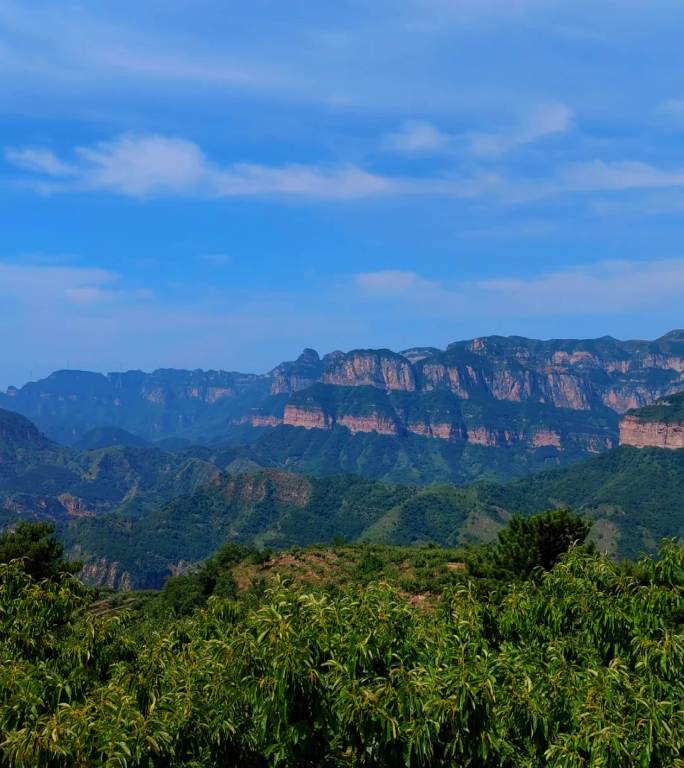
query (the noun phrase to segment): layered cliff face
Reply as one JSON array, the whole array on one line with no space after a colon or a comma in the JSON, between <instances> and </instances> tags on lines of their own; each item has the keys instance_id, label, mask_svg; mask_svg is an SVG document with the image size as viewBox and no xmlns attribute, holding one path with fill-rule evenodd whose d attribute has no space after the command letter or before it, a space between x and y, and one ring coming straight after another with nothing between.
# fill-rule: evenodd
<instances>
[{"instance_id":1,"label":"layered cliff face","mask_svg":"<svg viewBox=\"0 0 684 768\"><path fill-rule=\"evenodd\" d=\"M675 395L660 399L653 405L630 411L621 418L620 425L620 444L639 448L652 447L675 449L684 449L684 391Z\"/></svg>"},{"instance_id":2,"label":"layered cliff face","mask_svg":"<svg viewBox=\"0 0 684 768\"><path fill-rule=\"evenodd\" d=\"M275 380L273 391L293 393L305 390L317 382L341 386L371 386L389 391L420 392L448 390L461 399L480 398L514 402L531 401L574 410L588 410L603 405L620 412L652 402L658 397L684 387L684 331L675 331L654 342L621 342L610 337L584 341L561 340L539 341L515 337L489 337L454 343L444 351L428 348L415 348L399 354L386 350L355 350L348 353L336 352L321 358L309 349L295 362L281 365L271 373Z\"/></svg>"},{"instance_id":3,"label":"layered cliff face","mask_svg":"<svg viewBox=\"0 0 684 768\"><path fill-rule=\"evenodd\" d=\"M295 361L283 363L265 375L253 375L212 371L159 370L149 374L136 371L103 375L65 370L0 396L0 404L31 417L52 438L73 444L92 428L118 427L147 440L178 438L235 445L249 438L249 429L269 430L283 425L324 430L345 427L353 433L375 432L388 436L415 435L482 446L522 445L563 451L569 441L593 452L607 449L618 438L618 415L684 388L684 331L675 331L655 341L621 341L608 337L590 340L536 340L517 337L486 337L453 343L444 350L424 346L397 353L387 349L334 352L323 357L309 348ZM501 404L518 405L526 415L504 412L511 422L502 422L498 415ZM587 415L578 432L575 425L581 412ZM476 406L463 416L463 402ZM444 410L440 398L451 402ZM598 419L602 426L591 426Z\"/></svg>"},{"instance_id":4,"label":"layered cliff face","mask_svg":"<svg viewBox=\"0 0 684 768\"><path fill-rule=\"evenodd\" d=\"M684 422L680 424L670 424L659 422L644 422L632 416L624 416L620 423L620 444L639 448L650 447L655 447L673 449L684 449Z\"/></svg>"},{"instance_id":5,"label":"layered cliff face","mask_svg":"<svg viewBox=\"0 0 684 768\"><path fill-rule=\"evenodd\" d=\"M331 431L339 427L347 428L352 434L371 433L388 436L399 436L410 434L458 443L494 447L550 448L560 450L579 447L584 453L596 453L614 447L617 417L603 406L598 413L585 410L571 411L528 402L505 401L498 403L460 398L450 391L432 392L402 392L381 390L372 386L354 387L317 384L293 395L284 409L282 424L305 429ZM253 424L260 423L261 416L253 416Z\"/></svg>"}]
</instances>

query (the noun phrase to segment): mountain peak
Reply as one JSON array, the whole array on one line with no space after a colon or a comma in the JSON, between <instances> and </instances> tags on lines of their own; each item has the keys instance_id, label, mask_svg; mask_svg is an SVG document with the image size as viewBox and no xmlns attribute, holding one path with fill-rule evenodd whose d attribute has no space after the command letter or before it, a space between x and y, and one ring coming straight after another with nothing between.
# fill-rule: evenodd
<instances>
[{"instance_id":1,"label":"mountain peak","mask_svg":"<svg viewBox=\"0 0 684 768\"><path fill-rule=\"evenodd\" d=\"M30 420L19 414L8 410L0 409L0 450L4 447L17 448L29 447L42 448L48 446L50 442L38 429Z\"/></svg>"},{"instance_id":2,"label":"mountain peak","mask_svg":"<svg viewBox=\"0 0 684 768\"><path fill-rule=\"evenodd\" d=\"M662 340L671 341L684 342L684 329L674 329L667 333L658 339L658 341L664 341Z\"/></svg>"},{"instance_id":3,"label":"mountain peak","mask_svg":"<svg viewBox=\"0 0 684 768\"><path fill-rule=\"evenodd\" d=\"M301 363L311 364L320 362L320 357L317 351L311 348L305 348L299 357L298 357L296 362Z\"/></svg>"}]
</instances>

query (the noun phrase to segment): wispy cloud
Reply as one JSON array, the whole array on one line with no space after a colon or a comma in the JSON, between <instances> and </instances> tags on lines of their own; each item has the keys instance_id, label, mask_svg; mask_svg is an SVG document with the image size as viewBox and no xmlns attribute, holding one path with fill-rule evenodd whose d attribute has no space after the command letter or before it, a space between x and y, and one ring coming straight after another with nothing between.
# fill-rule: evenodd
<instances>
[{"instance_id":1,"label":"wispy cloud","mask_svg":"<svg viewBox=\"0 0 684 768\"><path fill-rule=\"evenodd\" d=\"M119 275L111 271L99 268L63 266L53 266L41 264L20 264L0 262L0 295L18 302L41 306L46 303L55 304L90 304L128 296L125 292L118 289Z\"/></svg>"},{"instance_id":2,"label":"wispy cloud","mask_svg":"<svg viewBox=\"0 0 684 768\"><path fill-rule=\"evenodd\" d=\"M386 135L383 140L383 145L386 150L404 153L413 153L434 152L448 148L453 141L453 137L442 132L432 124L426 121L408 121L403 123L398 131Z\"/></svg>"},{"instance_id":3,"label":"wispy cloud","mask_svg":"<svg viewBox=\"0 0 684 768\"><path fill-rule=\"evenodd\" d=\"M648 262L606 261L575 268L569 268L524 279L517 277L507 277L485 280L442 282L427 279L416 273L391 270L356 274L352 279L360 297L399 303L429 316L458 318L463 317L508 317L604 316L662 308L684 296L684 258Z\"/></svg>"},{"instance_id":4,"label":"wispy cloud","mask_svg":"<svg viewBox=\"0 0 684 768\"><path fill-rule=\"evenodd\" d=\"M210 199L241 197L290 197L303 199L341 201L386 196L433 196L469 200L484 199L507 204L528 204L542 199L568 195L621 192L678 188L684 186L684 168L660 168L638 161L593 161L565 165L550 177L533 179L522 176L506 176L494 170L476 170L468 175L443 169L439 175L404 176L373 172L354 164L315 164L287 163L279 166L240 162L224 165L211 161L197 144L185 139L155 135L125 134L113 140L75 148L68 158L41 147L9 148L5 150L5 160L26 173L18 182L43 194L75 192L104 192L136 198L187 197ZM415 152L420 144L427 149L429 140L414 139Z\"/></svg>"},{"instance_id":5,"label":"wispy cloud","mask_svg":"<svg viewBox=\"0 0 684 768\"><path fill-rule=\"evenodd\" d=\"M535 142L545 138L567 132L573 127L574 119L573 111L565 104L553 102L538 105L532 108L513 126L501 130L464 133L447 132L428 121L405 121L396 132L391 132L384 137L382 143L385 150L406 154L431 153L443 153L452 155L467 154L482 158L496 158L518 148Z\"/></svg>"},{"instance_id":6,"label":"wispy cloud","mask_svg":"<svg viewBox=\"0 0 684 768\"><path fill-rule=\"evenodd\" d=\"M469 149L472 153L479 156L494 157L504 154L521 146L555 135L565 133L573 127L573 112L567 105L559 103L548 103L536 107L529 112L520 123L507 131L497 132L479 132L471 134L468 139Z\"/></svg>"},{"instance_id":7,"label":"wispy cloud","mask_svg":"<svg viewBox=\"0 0 684 768\"><path fill-rule=\"evenodd\" d=\"M43 148L35 148L27 147L19 149L7 148L5 155L7 160L12 164L24 170L50 176L65 176L72 174L72 168L68 165L62 162L51 150Z\"/></svg>"},{"instance_id":8,"label":"wispy cloud","mask_svg":"<svg viewBox=\"0 0 684 768\"><path fill-rule=\"evenodd\" d=\"M579 163L568 166L560 174L560 187L572 191L584 192L601 191L622 191L638 189L658 189L684 186L684 168L668 169L661 169L645 163L636 161L608 162L597 160L587 163Z\"/></svg>"},{"instance_id":9,"label":"wispy cloud","mask_svg":"<svg viewBox=\"0 0 684 768\"><path fill-rule=\"evenodd\" d=\"M386 193L392 189L393 181L351 165L331 167L290 164L278 167L247 163L220 166L210 162L199 147L194 143L183 139L160 136L142 136L127 134L113 140L75 149L73 160L63 160L47 150L36 148L11 148L6 151L6 160L20 168L40 174L41 178L34 179L36 188L43 192L104 191L132 197L187 196L214 198L246 196L279 195L334 199L355 199Z\"/></svg>"}]
</instances>

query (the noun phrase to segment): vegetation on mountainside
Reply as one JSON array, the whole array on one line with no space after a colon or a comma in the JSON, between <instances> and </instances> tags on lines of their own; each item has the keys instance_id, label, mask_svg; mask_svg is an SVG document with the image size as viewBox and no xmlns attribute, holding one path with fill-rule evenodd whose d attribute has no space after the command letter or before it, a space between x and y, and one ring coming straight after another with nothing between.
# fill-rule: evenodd
<instances>
[{"instance_id":1,"label":"vegetation on mountainside","mask_svg":"<svg viewBox=\"0 0 684 768\"><path fill-rule=\"evenodd\" d=\"M13 529L0 534L0 564L9 563L15 560L20 560L24 572L34 580L55 579L67 574L77 572L80 568L80 563L68 562L64 559L64 547L54 536L54 527L48 523L33 523L21 522Z\"/></svg>"},{"instance_id":2,"label":"vegetation on mountainside","mask_svg":"<svg viewBox=\"0 0 684 768\"><path fill-rule=\"evenodd\" d=\"M483 446L409 434L399 436L383 435L373 432L352 434L348 429L338 426L330 430L310 430L282 425L264 433L257 441L241 452L260 465L320 476L348 473L399 484L428 484L436 482L468 483L486 479L504 482L544 469L574 463L586 457L586 453L575 446L562 451L552 447L528 448L521 446ZM468 409L476 409L477 405L469 404Z\"/></svg>"},{"instance_id":3,"label":"vegetation on mountainside","mask_svg":"<svg viewBox=\"0 0 684 768\"><path fill-rule=\"evenodd\" d=\"M449 485L421 487L393 486L354 477L311 478L277 472L259 472L238 476L226 475L192 493L183 495L142 515L104 515L77 519L58 526L58 534L67 547L85 561L100 558L119 563L137 587L159 587L179 563L197 562L207 557L227 540L253 547L278 549L332 542L337 537L371 544L460 546L494 539L513 514L525 516L552 508L578 509L594 521L592 537L600 551L619 557L636 557L643 552L654 552L663 538L673 536L684 537L684 451L622 448L566 469L541 474L504 486L488 482L464 488Z\"/></svg>"},{"instance_id":4,"label":"vegetation on mountainside","mask_svg":"<svg viewBox=\"0 0 684 768\"><path fill-rule=\"evenodd\" d=\"M640 408L629 410L626 414L633 417L642 422L679 423L684 423L684 391L660 399L654 404Z\"/></svg>"},{"instance_id":5,"label":"vegetation on mountainside","mask_svg":"<svg viewBox=\"0 0 684 768\"><path fill-rule=\"evenodd\" d=\"M684 756L684 547L667 544L658 558L624 566L576 547L548 570L533 570L534 579L501 579L496 589L481 588L479 580L463 572L427 607L393 586L373 579L343 584L334 592L309 583L276 581L239 599L214 594L196 611L165 612L159 603L142 602L143 609L105 608L71 576L35 582L16 561L0 565L0 760L2 768L61 768L97 765L155 768L327 766L362 768L466 766L470 768L547 768L683 766ZM538 540L539 530L527 525L512 538ZM548 531L568 528L559 515L541 526Z\"/></svg>"}]
</instances>

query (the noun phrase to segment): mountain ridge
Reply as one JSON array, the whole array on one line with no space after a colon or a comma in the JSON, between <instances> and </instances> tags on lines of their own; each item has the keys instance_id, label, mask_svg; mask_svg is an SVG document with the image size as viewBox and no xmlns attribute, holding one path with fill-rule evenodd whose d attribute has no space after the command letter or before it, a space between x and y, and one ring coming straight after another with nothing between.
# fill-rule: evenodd
<instances>
[{"instance_id":1,"label":"mountain ridge","mask_svg":"<svg viewBox=\"0 0 684 768\"><path fill-rule=\"evenodd\" d=\"M27 415L48 437L73 446L94 430L123 430L151 443L180 444L184 441L241 449L244 456L252 445L267 465L279 461L278 455L265 456L265 443L277 444L285 434L298 444L303 438L281 427L305 431L348 430L348 437L340 441L339 470L348 464L343 451L360 443L358 435L379 435L395 440L394 453L406 454L411 470L431 481L448 475L418 470L422 455L440 453L442 449L426 449L411 439L413 435L462 447L467 451L447 449L451 462L477 446L490 449L481 459L484 477L503 464L498 454L507 451L531 472L540 468L541 456L548 465L560 465L609 449L618 443L620 415L631 408L648 404L684 388L684 331L673 331L653 341L620 341L613 338L536 340L517 336L488 336L451 343L445 350L425 346L397 352L385 348L335 351L323 356L308 348L294 361L281 363L266 374L166 369L103 374L65 370L0 395L0 406ZM473 476L467 465L451 468L449 479ZM277 440L267 437L280 429Z\"/></svg>"}]
</instances>

